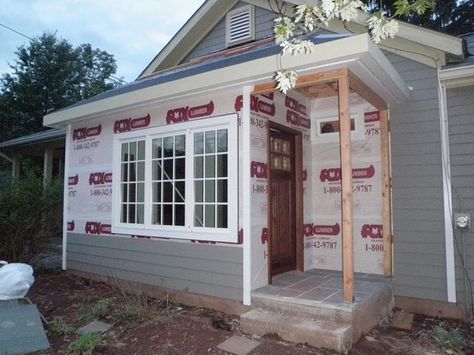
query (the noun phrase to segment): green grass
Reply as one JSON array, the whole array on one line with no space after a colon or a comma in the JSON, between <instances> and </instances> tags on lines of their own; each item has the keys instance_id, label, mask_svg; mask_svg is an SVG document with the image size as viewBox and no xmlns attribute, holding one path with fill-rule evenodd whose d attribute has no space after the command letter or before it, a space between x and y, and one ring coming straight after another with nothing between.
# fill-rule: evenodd
<instances>
[{"instance_id":1,"label":"green grass","mask_svg":"<svg viewBox=\"0 0 474 355\"><path fill-rule=\"evenodd\" d=\"M69 349L73 354L92 354L92 352L102 340L102 335L99 333L88 333L80 336L80 338L70 344Z\"/></svg>"},{"instance_id":2,"label":"green grass","mask_svg":"<svg viewBox=\"0 0 474 355\"><path fill-rule=\"evenodd\" d=\"M63 336L72 334L75 332L75 328L72 327L66 324L67 323L63 320L53 320L49 325L49 330L52 336Z\"/></svg>"}]
</instances>

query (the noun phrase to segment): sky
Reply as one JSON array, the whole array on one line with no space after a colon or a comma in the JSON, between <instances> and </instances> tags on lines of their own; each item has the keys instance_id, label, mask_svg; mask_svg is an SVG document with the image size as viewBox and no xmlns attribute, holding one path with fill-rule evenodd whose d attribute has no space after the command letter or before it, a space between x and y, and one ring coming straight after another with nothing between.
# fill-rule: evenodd
<instances>
[{"instance_id":1,"label":"sky","mask_svg":"<svg viewBox=\"0 0 474 355\"><path fill-rule=\"evenodd\" d=\"M132 82L152 60L155 56L205 0L41 0L0 0L0 23L33 38L39 36L44 32L56 32L58 36L67 40L73 45L77 46L83 43L90 43L93 48L98 48L114 55L118 66L116 76L123 77L125 81ZM13 64L16 58L15 51L19 46L28 44L28 39L0 26L0 74L11 71L7 63Z\"/></svg>"}]
</instances>

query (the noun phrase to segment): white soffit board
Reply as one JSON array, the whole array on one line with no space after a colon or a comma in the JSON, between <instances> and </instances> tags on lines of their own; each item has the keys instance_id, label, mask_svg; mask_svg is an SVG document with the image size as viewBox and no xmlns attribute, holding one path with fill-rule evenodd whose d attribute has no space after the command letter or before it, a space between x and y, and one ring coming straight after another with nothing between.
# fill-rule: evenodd
<instances>
[{"instance_id":1,"label":"white soffit board","mask_svg":"<svg viewBox=\"0 0 474 355\"><path fill-rule=\"evenodd\" d=\"M179 97L198 94L203 92L238 86L259 84L273 80L274 74L278 69L277 55L273 55L207 72L177 80L149 87L66 109L46 115L44 119L44 126L62 126L71 121L83 120L117 112L122 110L147 104L168 101ZM284 68L295 68L301 75L346 67L350 69L377 92L385 100L390 104L397 103L404 97L408 96L408 90L405 84L398 74L379 49L372 44L367 34L362 34L324 43L318 45L318 50L311 54L295 56L285 56L281 57L281 63Z\"/></svg>"}]
</instances>

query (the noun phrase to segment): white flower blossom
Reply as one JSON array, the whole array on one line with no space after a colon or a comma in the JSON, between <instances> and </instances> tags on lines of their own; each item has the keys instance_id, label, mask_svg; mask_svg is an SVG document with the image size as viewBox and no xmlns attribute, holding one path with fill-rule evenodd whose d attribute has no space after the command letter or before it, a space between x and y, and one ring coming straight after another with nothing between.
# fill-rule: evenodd
<instances>
[{"instance_id":1,"label":"white flower blossom","mask_svg":"<svg viewBox=\"0 0 474 355\"><path fill-rule=\"evenodd\" d=\"M392 20L394 19L387 21L383 27L383 29L388 38L394 38L397 33L398 33L399 29L399 22L396 20Z\"/></svg>"},{"instance_id":2,"label":"white flower blossom","mask_svg":"<svg viewBox=\"0 0 474 355\"><path fill-rule=\"evenodd\" d=\"M363 9L364 4L359 0L352 0L348 1L345 1L339 11L339 15L342 21L349 22L357 18L358 14L358 9Z\"/></svg>"},{"instance_id":3,"label":"white flower blossom","mask_svg":"<svg viewBox=\"0 0 474 355\"><path fill-rule=\"evenodd\" d=\"M275 40L278 44L288 40L289 38L293 36L295 27L295 24L290 18L286 17L279 17L274 20L275 24L274 30L275 36Z\"/></svg>"},{"instance_id":4,"label":"white flower blossom","mask_svg":"<svg viewBox=\"0 0 474 355\"><path fill-rule=\"evenodd\" d=\"M314 49L314 45L311 41L307 40L300 40L296 39L296 40L282 42L280 45L282 48L282 54L285 55L289 55L308 54L312 53L313 47Z\"/></svg>"},{"instance_id":5,"label":"white flower blossom","mask_svg":"<svg viewBox=\"0 0 474 355\"><path fill-rule=\"evenodd\" d=\"M398 21L394 20L386 20L383 16L379 15L374 15L368 19L368 25L371 35L373 41L378 44L383 40L394 37L398 31L399 27Z\"/></svg>"},{"instance_id":6,"label":"white flower blossom","mask_svg":"<svg viewBox=\"0 0 474 355\"><path fill-rule=\"evenodd\" d=\"M335 0L322 0L321 3L321 9L326 18L330 19L331 18L335 15L333 13L336 8L336 5Z\"/></svg>"},{"instance_id":7,"label":"white flower blossom","mask_svg":"<svg viewBox=\"0 0 474 355\"><path fill-rule=\"evenodd\" d=\"M297 73L295 71L289 70L281 70L276 73L275 79L277 82L277 89L284 93L285 94L296 86Z\"/></svg>"}]
</instances>

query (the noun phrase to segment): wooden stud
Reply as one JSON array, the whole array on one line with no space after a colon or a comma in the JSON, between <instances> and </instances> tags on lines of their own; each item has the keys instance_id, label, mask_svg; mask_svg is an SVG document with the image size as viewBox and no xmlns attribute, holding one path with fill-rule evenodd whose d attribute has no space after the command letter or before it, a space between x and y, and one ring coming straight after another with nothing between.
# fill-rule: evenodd
<instances>
[{"instance_id":1,"label":"wooden stud","mask_svg":"<svg viewBox=\"0 0 474 355\"><path fill-rule=\"evenodd\" d=\"M349 86L363 98L377 109L379 110L383 110L387 109L387 105L383 99L382 99L375 93L363 82L359 78L349 71Z\"/></svg>"},{"instance_id":2,"label":"wooden stud","mask_svg":"<svg viewBox=\"0 0 474 355\"><path fill-rule=\"evenodd\" d=\"M267 227L268 237L267 241L268 245L267 250L267 255L268 283L272 285L272 239L271 235L272 231L271 228L272 222L271 220L272 216L271 205L272 207L271 184L271 171L270 167L271 161L271 122L269 119L267 122L267 192Z\"/></svg>"},{"instance_id":3,"label":"wooden stud","mask_svg":"<svg viewBox=\"0 0 474 355\"><path fill-rule=\"evenodd\" d=\"M300 132L294 136L295 138L295 200L296 214L295 218L296 228L296 270L303 272L304 270L304 233L303 229L304 219L303 192L303 165L302 136Z\"/></svg>"},{"instance_id":4,"label":"wooden stud","mask_svg":"<svg viewBox=\"0 0 474 355\"><path fill-rule=\"evenodd\" d=\"M384 276L392 276L392 236L391 213L391 197L390 174L389 125L389 115L388 110L380 110L380 126L381 148L382 174L382 191L383 213L383 245L384 249L383 254Z\"/></svg>"},{"instance_id":5,"label":"wooden stud","mask_svg":"<svg viewBox=\"0 0 474 355\"><path fill-rule=\"evenodd\" d=\"M317 84L324 82L334 81L347 76L347 68L340 68L342 69L337 69L318 73L306 75L299 76L296 83L296 87L302 87L309 86ZM258 95L270 92L276 90L277 85L276 81L272 81L267 83L256 85L252 95Z\"/></svg>"},{"instance_id":6,"label":"wooden stud","mask_svg":"<svg viewBox=\"0 0 474 355\"><path fill-rule=\"evenodd\" d=\"M340 132L340 147L341 169L342 217L343 260L343 293L345 302L353 302L354 296L354 265L353 242L353 210L352 205L353 201L352 190L352 168L351 145L350 107L349 98L349 78L345 77L338 80L339 96L339 110Z\"/></svg>"}]
</instances>

